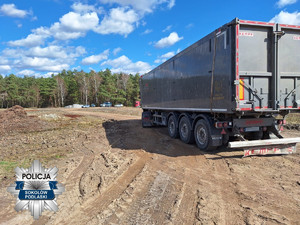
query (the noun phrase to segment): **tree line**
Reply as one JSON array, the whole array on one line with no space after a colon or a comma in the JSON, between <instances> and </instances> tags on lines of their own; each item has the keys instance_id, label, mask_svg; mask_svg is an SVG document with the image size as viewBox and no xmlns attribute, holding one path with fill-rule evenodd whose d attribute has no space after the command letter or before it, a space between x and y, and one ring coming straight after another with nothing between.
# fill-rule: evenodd
<instances>
[{"instance_id":1,"label":"tree line","mask_svg":"<svg viewBox=\"0 0 300 225\"><path fill-rule=\"evenodd\" d=\"M97 107L101 103L108 101L114 104L122 104L126 106L134 106L135 102L139 100L139 74L134 75L121 73L112 73L108 68L104 71L97 72L93 71L88 72L73 70L64 70L58 74L47 78L41 77L33 77L29 76L19 77L12 74L5 76L0 75L0 107L7 108L16 105L20 105L24 107L63 107L67 105L78 104L95 104Z\"/></svg>"}]
</instances>

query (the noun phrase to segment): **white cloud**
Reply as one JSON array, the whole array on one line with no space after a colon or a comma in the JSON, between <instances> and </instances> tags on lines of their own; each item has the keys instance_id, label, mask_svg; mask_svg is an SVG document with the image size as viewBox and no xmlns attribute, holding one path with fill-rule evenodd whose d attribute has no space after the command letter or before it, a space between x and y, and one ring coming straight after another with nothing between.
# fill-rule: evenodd
<instances>
[{"instance_id":1,"label":"white cloud","mask_svg":"<svg viewBox=\"0 0 300 225\"><path fill-rule=\"evenodd\" d=\"M75 66L77 67L72 67L71 70L75 70L80 71L81 70L81 66Z\"/></svg>"},{"instance_id":2,"label":"white cloud","mask_svg":"<svg viewBox=\"0 0 300 225\"><path fill-rule=\"evenodd\" d=\"M190 29L194 27L194 25L195 24L191 23L187 25L186 28L186 29Z\"/></svg>"},{"instance_id":3,"label":"white cloud","mask_svg":"<svg viewBox=\"0 0 300 225\"><path fill-rule=\"evenodd\" d=\"M175 5L175 0L169 0L168 7L170 9L174 7Z\"/></svg>"},{"instance_id":4,"label":"white cloud","mask_svg":"<svg viewBox=\"0 0 300 225\"><path fill-rule=\"evenodd\" d=\"M55 58L67 58L68 56L67 52L61 46L57 46L53 45L54 46L50 46L43 48L39 47L39 46L31 48L26 54L28 56L38 57Z\"/></svg>"},{"instance_id":5,"label":"white cloud","mask_svg":"<svg viewBox=\"0 0 300 225\"><path fill-rule=\"evenodd\" d=\"M57 22L51 26L50 30L53 36L56 40L63 40L78 39L80 37L84 37L86 34L86 32L80 31L71 31L62 27L60 23Z\"/></svg>"},{"instance_id":6,"label":"white cloud","mask_svg":"<svg viewBox=\"0 0 300 225\"><path fill-rule=\"evenodd\" d=\"M6 63L13 69L17 71L24 71L22 73L29 72L25 70L44 71L59 72L63 69L67 69L74 63L78 56L80 56L86 52L82 46L72 47L74 46L69 46L65 47L56 45L52 45L43 48L39 46L26 49L22 48L14 49L4 49L0 54L6 59Z\"/></svg>"},{"instance_id":7,"label":"white cloud","mask_svg":"<svg viewBox=\"0 0 300 225\"><path fill-rule=\"evenodd\" d=\"M81 63L84 65L87 65L96 64L103 60L106 60L107 59L109 54L109 50L108 49L106 50L101 53L97 55L92 55L83 59Z\"/></svg>"},{"instance_id":8,"label":"white cloud","mask_svg":"<svg viewBox=\"0 0 300 225\"><path fill-rule=\"evenodd\" d=\"M183 39L183 37L179 37L177 33L176 32L172 32L168 37L165 37L161 39L157 42L156 42L154 46L157 48L163 48L168 47L173 45L179 41Z\"/></svg>"},{"instance_id":9,"label":"white cloud","mask_svg":"<svg viewBox=\"0 0 300 225\"><path fill-rule=\"evenodd\" d=\"M3 4L0 9L0 12L5 15L11 17L15 17L22 18L26 17L29 13L29 12L25 10L21 10L16 8L15 4Z\"/></svg>"},{"instance_id":10,"label":"white cloud","mask_svg":"<svg viewBox=\"0 0 300 225\"><path fill-rule=\"evenodd\" d=\"M50 28L46 27L40 27L31 31L33 32L25 38L19 40L13 41L9 41L8 44L15 47L19 46L30 47L43 45L46 39L52 37L58 40L63 40L76 39L85 36L87 31L94 29L98 25L99 19L97 13L93 12L89 13L81 14L73 12L69 12L61 17L59 22L55 22Z\"/></svg>"},{"instance_id":11,"label":"white cloud","mask_svg":"<svg viewBox=\"0 0 300 225\"><path fill-rule=\"evenodd\" d=\"M174 56L176 54L174 53L176 52L173 51L169 52L158 57L154 62L157 63L163 63L164 62L168 59Z\"/></svg>"},{"instance_id":12,"label":"white cloud","mask_svg":"<svg viewBox=\"0 0 300 225\"><path fill-rule=\"evenodd\" d=\"M175 0L100 0L101 3L113 4L114 3L118 4L122 6L130 6L135 10L139 12L139 14L151 13L157 6L163 4L167 4L167 6L170 10L175 4Z\"/></svg>"},{"instance_id":13,"label":"white cloud","mask_svg":"<svg viewBox=\"0 0 300 225\"><path fill-rule=\"evenodd\" d=\"M0 65L0 72L7 72L11 70L11 67L8 65Z\"/></svg>"},{"instance_id":14,"label":"white cloud","mask_svg":"<svg viewBox=\"0 0 300 225\"><path fill-rule=\"evenodd\" d=\"M122 51L122 48L118 47L119 48L116 48L113 50L113 54L116 55L121 51Z\"/></svg>"},{"instance_id":15,"label":"white cloud","mask_svg":"<svg viewBox=\"0 0 300 225\"><path fill-rule=\"evenodd\" d=\"M44 44L44 41L45 37L41 35L35 34L29 34L26 38L14 41L10 41L7 43L11 46L16 46L14 47L20 46L24 46L29 47L36 46Z\"/></svg>"},{"instance_id":16,"label":"white cloud","mask_svg":"<svg viewBox=\"0 0 300 225\"><path fill-rule=\"evenodd\" d=\"M35 71L26 69L18 72L17 71L17 75L30 76L34 75L35 73Z\"/></svg>"},{"instance_id":17,"label":"white cloud","mask_svg":"<svg viewBox=\"0 0 300 225\"><path fill-rule=\"evenodd\" d=\"M277 5L277 6L281 8L286 6L287 5L293 4L297 2L297 0L280 0L276 3Z\"/></svg>"},{"instance_id":18,"label":"white cloud","mask_svg":"<svg viewBox=\"0 0 300 225\"><path fill-rule=\"evenodd\" d=\"M47 73L39 75L40 76L41 76L45 78L51 77L53 74L54 76L58 74L60 72L47 72ZM36 74L35 76L37 76Z\"/></svg>"},{"instance_id":19,"label":"white cloud","mask_svg":"<svg viewBox=\"0 0 300 225\"><path fill-rule=\"evenodd\" d=\"M283 11L281 11L281 12L271 19L270 22L275 23L287 24L296 25L300 25L300 13L296 11L297 12L290 13Z\"/></svg>"},{"instance_id":20,"label":"white cloud","mask_svg":"<svg viewBox=\"0 0 300 225\"><path fill-rule=\"evenodd\" d=\"M145 35L150 33L154 31L150 29L147 29L141 34Z\"/></svg>"},{"instance_id":21,"label":"white cloud","mask_svg":"<svg viewBox=\"0 0 300 225\"><path fill-rule=\"evenodd\" d=\"M70 7L74 10L74 11L80 13L95 12L96 10L96 8L92 5L83 4L79 2L75 3Z\"/></svg>"},{"instance_id":22,"label":"white cloud","mask_svg":"<svg viewBox=\"0 0 300 225\"><path fill-rule=\"evenodd\" d=\"M4 55L0 56L0 65L5 65L9 63L9 61L7 57L3 54Z\"/></svg>"},{"instance_id":23,"label":"white cloud","mask_svg":"<svg viewBox=\"0 0 300 225\"><path fill-rule=\"evenodd\" d=\"M99 19L97 12L100 14L104 13L104 9L100 7L97 10L94 5L89 5L78 2L73 4L71 7L74 11L69 12L64 15L56 22L49 27L42 27L32 30L32 33L26 37L18 40L8 42L9 45L17 47L23 46L28 47L39 46L44 44L46 39L51 38L51 37L57 40L67 40L80 38L85 36L88 31L93 31L100 34L118 34L126 36L134 30L139 25L139 21L143 18L143 14L139 13L141 9L144 12L151 12L157 6L164 3L168 5L169 8L174 6L174 0L100 0L104 3L116 3L123 6L123 7L112 8L104 17L99 24ZM7 6L14 9L11 13L17 14L16 12L25 16L30 13L26 11L22 13L16 9L14 4L4 4L1 9L8 13ZM150 30L146 31L150 33Z\"/></svg>"},{"instance_id":24,"label":"white cloud","mask_svg":"<svg viewBox=\"0 0 300 225\"><path fill-rule=\"evenodd\" d=\"M126 36L134 30L136 26L139 19L139 17L135 11L127 8L119 7L111 9L109 15L106 15L101 22L100 25L95 28L94 31L101 34L120 34Z\"/></svg>"},{"instance_id":25,"label":"white cloud","mask_svg":"<svg viewBox=\"0 0 300 225\"><path fill-rule=\"evenodd\" d=\"M172 27L172 25L168 25L162 32L166 32L169 31Z\"/></svg>"},{"instance_id":26,"label":"white cloud","mask_svg":"<svg viewBox=\"0 0 300 225\"><path fill-rule=\"evenodd\" d=\"M16 61L16 66L22 68L32 68L41 71L60 71L64 69L68 69L69 67L69 65L68 64L63 62L56 59L52 59L39 57L24 57L19 60Z\"/></svg>"},{"instance_id":27,"label":"white cloud","mask_svg":"<svg viewBox=\"0 0 300 225\"><path fill-rule=\"evenodd\" d=\"M140 61L134 62L131 61L127 56L123 55L118 58L112 60L108 60L102 63L101 65L104 66L110 66L112 67L111 70L113 73L124 72L124 73L133 74L138 73L143 74L151 70L152 68L148 63Z\"/></svg>"},{"instance_id":28,"label":"white cloud","mask_svg":"<svg viewBox=\"0 0 300 225\"><path fill-rule=\"evenodd\" d=\"M78 13L73 12L69 12L62 17L60 19L60 29L62 30L74 32L91 30L92 29L98 25L99 19L97 15L98 14L94 12L88 13L86 13L82 15Z\"/></svg>"}]
</instances>

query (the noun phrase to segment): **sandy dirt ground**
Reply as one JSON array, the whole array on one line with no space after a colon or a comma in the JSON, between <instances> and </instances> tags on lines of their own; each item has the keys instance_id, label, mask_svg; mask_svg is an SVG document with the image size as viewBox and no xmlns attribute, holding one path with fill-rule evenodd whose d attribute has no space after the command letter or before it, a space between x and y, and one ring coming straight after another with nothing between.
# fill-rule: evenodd
<instances>
[{"instance_id":1,"label":"sandy dirt ground","mask_svg":"<svg viewBox=\"0 0 300 225\"><path fill-rule=\"evenodd\" d=\"M209 153L202 152L194 145L187 145L168 136L166 128L152 128L142 129L140 119L141 109L129 108L92 108L88 109L26 109L27 115L21 113L15 121L18 125L0 127L0 224L153 224L300 224L300 154L266 157L258 156L243 158L243 151L221 148ZM57 198L59 212L44 211L40 219L35 221L29 211L15 212L14 207L17 199L6 191L7 187L15 181L14 168L18 166L28 168L34 159L39 159L46 168L57 166L59 170L58 180L67 190ZM283 133L285 137L300 136L300 131L287 131ZM0 120L6 117L0 115Z\"/></svg>"}]
</instances>

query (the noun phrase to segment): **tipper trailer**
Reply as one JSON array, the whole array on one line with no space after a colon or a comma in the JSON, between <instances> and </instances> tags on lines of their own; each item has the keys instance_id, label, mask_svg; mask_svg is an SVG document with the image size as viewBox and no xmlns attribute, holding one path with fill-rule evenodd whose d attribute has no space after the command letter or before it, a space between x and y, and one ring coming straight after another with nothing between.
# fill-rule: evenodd
<instances>
[{"instance_id":1,"label":"tipper trailer","mask_svg":"<svg viewBox=\"0 0 300 225\"><path fill-rule=\"evenodd\" d=\"M196 142L197 146L202 150L208 150L212 147L224 145L234 148L244 148L248 150L247 154L288 153L295 151L295 146L300 138L289 139L288 143L280 134L284 122L284 118L289 112L300 112L300 26L242 20L236 19L224 25L141 77L140 83L141 91L141 101L143 110L142 119L143 128L155 125L167 126L169 134L173 139L179 137L183 142L188 143ZM280 139L274 142L270 138L271 132ZM241 141L228 142L232 140L239 140Z\"/></svg>"}]
</instances>

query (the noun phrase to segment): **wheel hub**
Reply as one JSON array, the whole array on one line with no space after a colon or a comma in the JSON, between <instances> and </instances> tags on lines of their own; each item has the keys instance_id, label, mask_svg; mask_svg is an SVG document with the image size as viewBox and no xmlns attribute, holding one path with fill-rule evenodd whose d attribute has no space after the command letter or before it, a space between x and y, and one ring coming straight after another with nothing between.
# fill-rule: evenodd
<instances>
[{"instance_id":1,"label":"wheel hub","mask_svg":"<svg viewBox=\"0 0 300 225\"><path fill-rule=\"evenodd\" d=\"M204 127L199 127L197 130L197 134L196 132L197 136L196 134L198 140L200 144L204 145L207 139L206 129L205 131Z\"/></svg>"}]
</instances>

